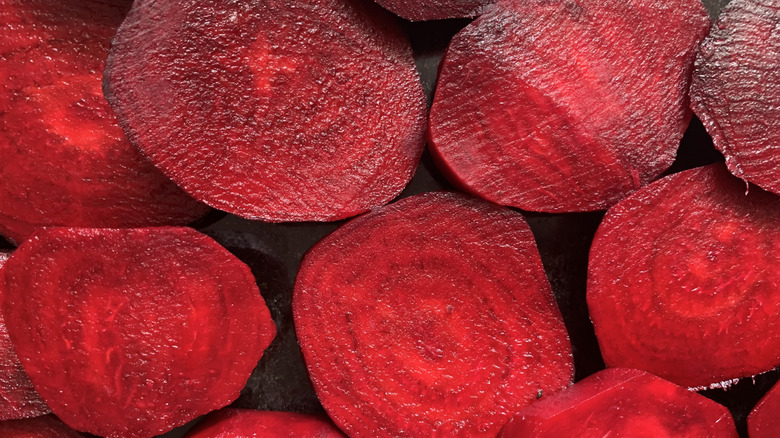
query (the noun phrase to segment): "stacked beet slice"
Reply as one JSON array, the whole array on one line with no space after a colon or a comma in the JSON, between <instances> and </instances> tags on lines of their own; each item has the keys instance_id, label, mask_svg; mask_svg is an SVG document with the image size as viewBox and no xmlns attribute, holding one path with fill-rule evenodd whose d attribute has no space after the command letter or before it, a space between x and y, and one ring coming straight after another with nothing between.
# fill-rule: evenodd
<instances>
[{"instance_id":1,"label":"stacked beet slice","mask_svg":"<svg viewBox=\"0 0 780 438\"><path fill-rule=\"evenodd\" d=\"M288 412L264 411L226 408L210 415L200 422L196 428L186 435L187 438L225 438L254 437L262 430L264 436L276 438L299 438L303 437L324 438L344 438L344 434L327 419L319 416Z\"/></svg>"},{"instance_id":2,"label":"stacked beet slice","mask_svg":"<svg viewBox=\"0 0 780 438\"><path fill-rule=\"evenodd\" d=\"M420 21L456 18L474 17L480 14L488 5L492 4L496 0L420 0L412 2L404 0L376 0L376 2L385 8L403 18L413 21Z\"/></svg>"}]
</instances>

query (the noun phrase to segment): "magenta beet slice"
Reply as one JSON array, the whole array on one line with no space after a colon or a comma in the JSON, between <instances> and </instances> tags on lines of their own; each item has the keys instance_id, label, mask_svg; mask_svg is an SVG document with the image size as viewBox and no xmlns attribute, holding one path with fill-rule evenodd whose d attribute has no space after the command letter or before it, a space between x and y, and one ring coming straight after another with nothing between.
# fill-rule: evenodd
<instances>
[{"instance_id":1,"label":"magenta beet slice","mask_svg":"<svg viewBox=\"0 0 780 438\"><path fill-rule=\"evenodd\" d=\"M83 229L51 228L38 231L15 251L1 272L5 293L3 308L10 336L30 380L55 414L75 429L106 437L148 437L165 431L234 401L262 354L275 335L275 327L248 267L210 238L192 229L171 227L134 229Z\"/></svg>"},{"instance_id":2,"label":"magenta beet slice","mask_svg":"<svg viewBox=\"0 0 780 438\"><path fill-rule=\"evenodd\" d=\"M540 391L548 395L569 385L574 377L570 342L541 263L534 238L522 215L504 208L459 194L438 192L411 197L372 211L342 226L311 249L302 261L293 296L293 315L298 339L318 397L334 422L351 437L442 436L494 437L514 412L535 400Z\"/></svg>"},{"instance_id":3,"label":"magenta beet slice","mask_svg":"<svg viewBox=\"0 0 780 438\"><path fill-rule=\"evenodd\" d=\"M691 88L691 106L702 121L717 147L724 155L731 173L776 194L780 194L780 31L780 0L734 0L726 6L709 36L704 41L697 57Z\"/></svg>"},{"instance_id":4,"label":"magenta beet slice","mask_svg":"<svg viewBox=\"0 0 780 438\"><path fill-rule=\"evenodd\" d=\"M480 14L489 5L497 0L420 0L412 2L407 0L374 0L379 4L388 10L403 18L412 21L421 21L454 18L461 18L474 17Z\"/></svg>"},{"instance_id":5,"label":"magenta beet slice","mask_svg":"<svg viewBox=\"0 0 780 438\"><path fill-rule=\"evenodd\" d=\"M734 422L727 408L703 396L642 371L631 369L612 368L601 371L552 396L544 398L519 412L503 429L500 438L551 438L568 437L591 438L616 437L690 437L738 438Z\"/></svg>"},{"instance_id":6,"label":"magenta beet slice","mask_svg":"<svg viewBox=\"0 0 780 438\"><path fill-rule=\"evenodd\" d=\"M101 91L102 72L111 39L129 8L130 0L0 0L0 158L0 234L19 244L40 226L123 227L186 224L206 213L207 207L190 198L146 160L126 139Z\"/></svg>"},{"instance_id":7,"label":"magenta beet slice","mask_svg":"<svg viewBox=\"0 0 780 438\"><path fill-rule=\"evenodd\" d=\"M750 413L747 420L749 434L750 438L777 438L780 434L780 384L776 384L759 402Z\"/></svg>"},{"instance_id":8,"label":"magenta beet slice","mask_svg":"<svg viewBox=\"0 0 780 438\"><path fill-rule=\"evenodd\" d=\"M411 178L424 145L426 104L409 45L389 14L372 4L354 0L251 2L186 0L174 2L137 0L114 41L107 69L107 95L132 141L164 172L192 196L212 206L247 218L271 221L326 221L349 217L394 199Z\"/></svg>"},{"instance_id":9,"label":"magenta beet slice","mask_svg":"<svg viewBox=\"0 0 780 438\"><path fill-rule=\"evenodd\" d=\"M191 438L240 438L257 436L279 438L306 438L310 437L323 438L341 438L345 435L336 428L328 418L312 415L288 412L262 411L243 409L235 409L227 408L211 414L198 424L186 437ZM263 434L257 435L261 430Z\"/></svg>"},{"instance_id":10,"label":"magenta beet slice","mask_svg":"<svg viewBox=\"0 0 780 438\"><path fill-rule=\"evenodd\" d=\"M0 422L0 436L7 438L83 438L82 435L67 426L55 417L50 415L40 417L6 421Z\"/></svg>"},{"instance_id":11,"label":"magenta beet slice","mask_svg":"<svg viewBox=\"0 0 780 438\"><path fill-rule=\"evenodd\" d=\"M494 202L533 211L556 212L603 210L659 175L672 164L680 141L690 119L687 91L694 52L710 26L707 14L700 1L680 0L530 0L502 0L454 37L444 59L430 117L430 137L433 152L445 174L460 188Z\"/></svg>"},{"instance_id":12,"label":"magenta beet slice","mask_svg":"<svg viewBox=\"0 0 780 438\"><path fill-rule=\"evenodd\" d=\"M745 184L729 174L723 165L714 165L685 171L662 179L639 191L610 209L596 233L590 252L587 299L590 314L606 365L642 369L683 386L704 387L767 371L780 364L780 328L775 317L780 311L780 198L753 186L747 195Z\"/></svg>"}]
</instances>

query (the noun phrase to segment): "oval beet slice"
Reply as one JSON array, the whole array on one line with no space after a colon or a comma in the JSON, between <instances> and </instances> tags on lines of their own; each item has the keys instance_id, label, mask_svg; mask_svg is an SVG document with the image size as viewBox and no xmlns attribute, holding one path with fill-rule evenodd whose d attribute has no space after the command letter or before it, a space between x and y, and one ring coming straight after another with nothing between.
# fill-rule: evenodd
<instances>
[{"instance_id":1,"label":"oval beet slice","mask_svg":"<svg viewBox=\"0 0 780 438\"><path fill-rule=\"evenodd\" d=\"M264 351L274 337L275 328L248 267L208 237L188 228L94 229L52 228L38 231L15 251L2 270L5 292L3 307L10 336L29 378L56 415L73 428L105 437L148 437L163 432L234 401Z\"/></svg>"},{"instance_id":2,"label":"oval beet slice","mask_svg":"<svg viewBox=\"0 0 780 438\"><path fill-rule=\"evenodd\" d=\"M190 198L146 160L126 139L101 91L102 72L111 39L129 8L130 0L0 0L0 147L0 234L19 244L40 226L123 227L186 224L206 213L207 207Z\"/></svg>"},{"instance_id":3,"label":"oval beet slice","mask_svg":"<svg viewBox=\"0 0 780 438\"><path fill-rule=\"evenodd\" d=\"M83 438L82 435L67 426L55 417L51 415L41 417L0 422L0 436L7 438Z\"/></svg>"},{"instance_id":4,"label":"oval beet slice","mask_svg":"<svg viewBox=\"0 0 780 438\"><path fill-rule=\"evenodd\" d=\"M412 2L405 0L376 0L376 2L388 10L403 18L412 21L421 21L454 18L461 18L474 17L480 14L484 8L496 0L420 0Z\"/></svg>"},{"instance_id":5,"label":"oval beet slice","mask_svg":"<svg viewBox=\"0 0 780 438\"><path fill-rule=\"evenodd\" d=\"M702 387L767 371L780 364L780 326L775 322L780 305L780 198L753 186L747 195L744 183L730 175L722 164L685 171L659 180L611 208L596 233L589 259L587 302L606 365L642 369L683 386Z\"/></svg>"},{"instance_id":6,"label":"oval beet slice","mask_svg":"<svg viewBox=\"0 0 780 438\"><path fill-rule=\"evenodd\" d=\"M262 430L262 437L287 438L341 438L345 436L326 418L312 415L288 412L262 411L243 409L233 409L227 408L211 414L186 436L188 438L234 438L253 437Z\"/></svg>"},{"instance_id":7,"label":"oval beet slice","mask_svg":"<svg viewBox=\"0 0 780 438\"><path fill-rule=\"evenodd\" d=\"M691 106L702 121L717 148L724 154L729 170L735 175L776 194L780 194L780 31L780 0L734 0L726 6L709 36L704 41L697 57L691 88Z\"/></svg>"},{"instance_id":8,"label":"oval beet slice","mask_svg":"<svg viewBox=\"0 0 780 438\"><path fill-rule=\"evenodd\" d=\"M389 15L373 4L353 0L271 1L239 2L224 0L205 2L198 0L170 2L138 0L114 41L107 69L107 95L132 141L165 173L196 198L212 206L247 218L274 221L326 221L349 217L385 203L395 197L411 179L422 149L425 126L425 100L408 43Z\"/></svg>"},{"instance_id":9,"label":"oval beet slice","mask_svg":"<svg viewBox=\"0 0 780 438\"><path fill-rule=\"evenodd\" d=\"M333 421L350 436L495 436L512 413L535 400L539 392L552 393L570 384L573 377L571 346L530 230L520 213L459 194L438 192L415 196L375 210L344 225L312 248L301 263L293 297L293 315L297 334L317 395Z\"/></svg>"},{"instance_id":10,"label":"oval beet slice","mask_svg":"<svg viewBox=\"0 0 780 438\"><path fill-rule=\"evenodd\" d=\"M747 420L749 434L750 438L777 438L780 434L780 384L776 384L759 402L750 413Z\"/></svg>"},{"instance_id":11,"label":"oval beet slice","mask_svg":"<svg viewBox=\"0 0 780 438\"><path fill-rule=\"evenodd\" d=\"M530 0L502 0L454 37L444 59L430 117L430 138L434 155L453 183L470 192L497 203L533 211L554 212L588 211L606 208L653 179L670 166L690 118L687 91L693 55L710 22L700 1L682 0Z\"/></svg>"},{"instance_id":12,"label":"oval beet slice","mask_svg":"<svg viewBox=\"0 0 780 438\"><path fill-rule=\"evenodd\" d=\"M601 371L552 396L543 399L522 410L506 425L501 434L500 438L551 438L568 437L591 438L616 437L689 437L738 438L734 422L727 408L703 396L642 371L631 369L612 368Z\"/></svg>"}]
</instances>

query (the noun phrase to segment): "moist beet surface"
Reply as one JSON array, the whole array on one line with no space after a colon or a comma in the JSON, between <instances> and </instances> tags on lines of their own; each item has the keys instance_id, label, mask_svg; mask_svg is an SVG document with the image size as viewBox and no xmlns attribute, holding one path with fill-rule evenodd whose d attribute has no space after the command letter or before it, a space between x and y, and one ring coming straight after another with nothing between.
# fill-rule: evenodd
<instances>
[{"instance_id":1,"label":"moist beet surface","mask_svg":"<svg viewBox=\"0 0 780 438\"><path fill-rule=\"evenodd\" d=\"M617 368L611 368L599 372L554 395L547 397L520 411L503 429L500 438L536 438L575 437L581 438L626 437L716 437L725 438L738 436L732 417L727 408L707 398L640 370Z\"/></svg>"},{"instance_id":2,"label":"moist beet surface","mask_svg":"<svg viewBox=\"0 0 780 438\"><path fill-rule=\"evenodd\" d=\"M780 270L780 198L751 185L747 195L744 183L727 172L725 166L720 164L688 170L662 179L639 191L609 210L597 232L591 250L588 277L588 307L606 366L640 368L683 386L704 387L768 371L780 364L780 329L774 318L780 311Z\"/></svg>"},{"instance_id":3,"label":"moist beet surface","mask_svg":"<svg viewBox=\"0 0 780 438\"><path fill-rule=\"evenodd\" d=\"M703 43L697 57L691 89L691 106L712 136L715 146L724 154L729 170L735 175L776 194L780 194L780 31L780 0L735 0L730 2Z\"/></svg>"},{"instance_id":4,"label":"moist beet surface","mask_svg":"<svg viewBox=\"0 0 780 438\"><path fill-rule=\"evenodd\" d=\"M655 178L671 165L690 118L687 92L693 57L711 22L700 1L580 0L506 0L498 2L453 38L443 61L429 123L430 143L442 169L457 187L497 203L539 212L572 212L604 209Z\"/></svg>"},{"instance_id":5,"label":"moist beet surface","mask_svg":"<svg viewBox=\"0 0 780 438\"><path fill-rule=\"evenodd\" d=\"M750 413L747 420L749 433L750 438L775 438L780 436L780 383L778 383L763 397Z\"/></svg>"},{"instance_id":6,"label":"moist beet surface","mask_svg":"<svg viewBox=\"0 0 780 438\"><path fill-rule=\"evenodd\" d=\"M263 431L263 437L284 438L342 438L346 436L338 430L327 417L287 412L249 410L245 409L223 409L208 416L193 429L185 438L240 438L257 436L258 432Z\"/></svg>"},{"instance_id":7,"label":"moist beet surface","mask_svg":"<svg viewBox=\"0 0 780 438\"><path fill-rule=\"evenodd\" d=\"M275 327L248 268L209 237L189 228L168 228L134 229L83 229L51 228L38 231L15 251L3 269L4 313L8 330L22 364L35 387L57 416L73 428L109 438L150 437L235 401L258 360L275 335Z\"/></svg>"},{"instance_id":8,"label":"moist beet surface","mask_svg":"<svg viewBox=\"0 0 780 438\"><path fill-rule=\"evenodd\" d=\"M19 244L39 226L119 227L186 224L203 215L208 209L184 193L145 159L126 139L101 91L102 73L111 38L127 12L131 2L119 0L0 0L0 143L0 234Z\"/></svg>"},{"instance_id":9,"label":"moist beet surface","mask_svg":"<svg viewBox=\"0 0 780 438\"><path fill-rule=\"evenodd\" d=\"M374 0L379 4L388 10L403 18L412 21L422 21L455 18L463 18L474 17L480 14L488 5L492 4L496 0L421 0L412 2L405 0Z\"/></svg>"},{"instance_id":10,"label":"moist beet surface","mask_svg":"<svg viewBox=\"0 0 780 438\"><path fill-rule=\"evenodd\" d=\"M521 214L462 194L438 192L415 196L375 210L346 224L318 243L307 253L300 267L293 297L293 314L298 338L318 397L334 422L350 436L495 436L513 412L537 399L539 391L549 395L571 384L573 369L570 343L542 267L532 234Z\"/></svg>"},{"instance_id":11,"label":"moist beet surface","mask_svg":"<svg viewBox=\"0 0 780 438\"><path fill-rule=\"evenodd\" d=\"M272 1L240 2L225 0L168 2L138 0L114 40L106 72L106 93L130 139L165 173L197 199L222 210L248 218L272 221L325 221L349 217L392 200L411 179L424 144L426 105L408 41L395 25L394 18L375 5L357 0Z\"/></svg>"},{"instance_id":12,"label":"moist beet surface","mask_svg":"<svg viewBox=\"0 0 780 438\"><path fill-rule=\"evenodd\" d=\"M0 436L7 438L83 438L83 436L66 425L52 415L47 415L40 417L6 421L0 422Z\"/></svg>"}]
</instances>

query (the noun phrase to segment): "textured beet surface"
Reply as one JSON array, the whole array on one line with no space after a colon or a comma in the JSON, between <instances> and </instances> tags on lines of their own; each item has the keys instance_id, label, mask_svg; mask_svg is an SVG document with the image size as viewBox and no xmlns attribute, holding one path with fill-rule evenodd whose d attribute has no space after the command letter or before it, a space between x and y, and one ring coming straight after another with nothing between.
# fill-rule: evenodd
<instances>
[{"instance_id":1,"label":"textured beet surface","mask_svg":"<svg viewBox=\"0 0 780 438\"><path fill-rule=\"evenodd\" d=\"M738 436L731 414L725 407L696 393L642 371L631 369L610 368L591 376L569 388L533 404L519 412L502 431L501 438L554 438L567 437L590 438L734 438Z\"/></svg>"},{"instance_id":2,"label":"textured beet surface","mask_svg":"<svg viewBox=\"0 0 780 438\"><path fill-rule=\"evenodd\" d=\"M698 54L691 89L692 108L703 122L713 139L715 146L724 154L729 170L735 175L776 194L780 194L780 31L780 0L733 0L725 9Z\"/></svg>"},{"instance_id":3,"label":"textured beet surface","mask_svg":"<svg viewBox=\"0 0 780 438\"><path fill-rule=\"evenodd\" d=\"M610 209L596 234L590 253L587 297L590 314L606 365L643 369L683 386L699 387L760 373L780 365L780 327L775 321L780 309L780 197L751 186L747 197L745 183L730 175L722 164L684 171L655 182Z\"/></svg>"},{"instance_id":4,"label":"textured beet surface","mask_svg":"<svg viewBox=\"0 0 780 438\"><path fill-rule=\"evenodd\" d=\"M298 338L318 397L336 424L350 436L495 436L512 413L535 400L540 393L551 394L569 385L573 376L571 349L563 322L546 279L530 229L521 214L460 194L435 192L404 199L349 222L313 247L305 257L297 276L293 300L293 314Z\"/></svg>"},{"instance_id":5,"label":"textured beet surface","mask_svg":"<svg viewBox=\"0 0 780 438\"><path fill-rule=\"evenodd\" d=\"M50 415L39 417L26 419L14 420L0 422L0 435L4 438L83 438L82 435L67 426L55 417Z\"/></svg>"},{"instance_id":6,"label":"textured beet surface","mask_svg":"<svg viewBox=\"0 0 780 438\"><path fill-rule=\"evenodd\" d=\"M189 197L149 163L126 139L101 91L102 72L111 39L129 8L130 0L0 0L0 143L0 234L20 243L39 226L129 227L188 223L204 214L208 208Z\"/></svg>"},{"instance_id":7,"label":"textured beet surface","mask_svg":"<svg viewBox=\"0 0 780 438\"><path fill-rule=\"evenodd\" d=\"M459 187L494 202L533 211L554 212L603 210L656 177L672 164L680 141L691 117L686 94L694 52L709 27L709 18L700 2L687 0L502 0L454 37L444 59L430 117L430 139L441 168Z\"/></svg>"},{"instance_id":8,"label":"textured beet surface","mask_svg":"<svg viewBox=\"0 0 780 438\"><path fill-rule=\"evenodd\" d=\"M262 411L243 409L224 409L210 415L185 437L190 438L236 438L257 437L280 438L341 438L345 435L339 431L327 417L287 412Z\"/></svg>"},{"instance_id":9,"label":"textured beet surface","mask_svg":"<svg viewBox=\"0 0 780 438\"><path fill-rule=\"evenodd\" d=\"M765 395L753 409L748 417L748 428L750 438L775 438L780 437L780 383L778 383Z\"/></svg>"},{"instance_id":10,"label":"textured beet surface","mask_svg":"<svg viewBox=\"0 0 780 438\"><path fill-rule=\"evenodd\" d=\"M131 139L156 165L193 196L210 205L247 218L274 221L319 221L346 218L387 202L401 191L413 174L424 143L425 100L408 41L395 26L394 17L369 2L355 0L271 1L239 2L227 0L169 2L138 0L114 41L107 69L107 95Z\"/></svg>"},{"instance_id":11,"label":"textured beet surface","mask_svg":"<svg viewBox=\"0 0 780 438\"><path fill-rule=\"evenodd\" d=\"M101 436L130 438L146 437L163 432L234 401L276 330L248 267L208 237L188 228L104 229L78 229L52 228L38 231L15 251L1 272L5 292L3 308L9 333L28 376L54 413L73 428Z\"/></svg>"},{"instance_id":12,"label":"textured beet surface","mask_svg":"<svg viewBox=\"0 0 780 438\"><path fill-rule=\"evenodd\" d=\"M461 18L474 17L480 14L488 5L492 4L496 0L420 0L416 1L400 0L374 0L388 10L403 18L412 21L421 21L454 18Z\"/></svg>"}]
</instances>

